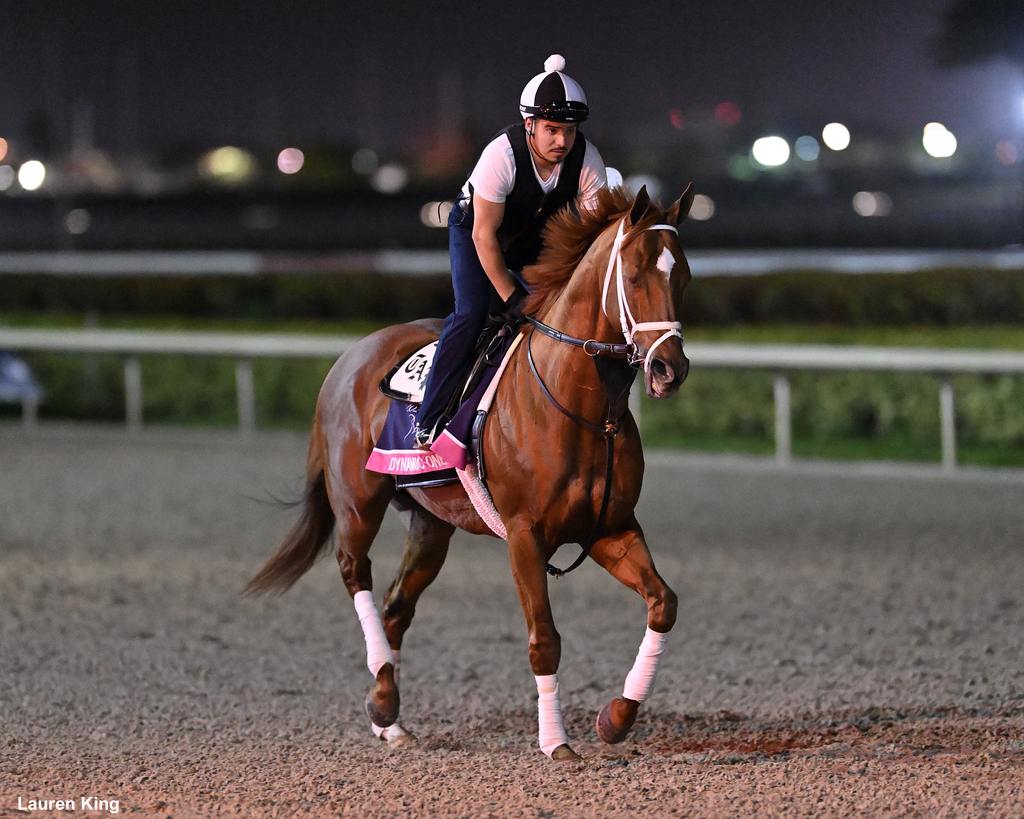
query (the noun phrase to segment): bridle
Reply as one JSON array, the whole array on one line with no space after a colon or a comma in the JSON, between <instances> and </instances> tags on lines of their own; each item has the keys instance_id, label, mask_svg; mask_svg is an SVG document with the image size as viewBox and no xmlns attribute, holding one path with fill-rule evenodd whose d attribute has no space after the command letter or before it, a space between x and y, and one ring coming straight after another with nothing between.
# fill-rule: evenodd
<instances>
[{"instance_id":1,"label":"bridle","mask_svg":"<svg viewBox=\"0 0 1024 819\"><path fill-rule=\"evenodd\" d=\"M637 322L633 316L628 303L624 285L623 272L622 247L626 239L640 232L654 230L668 230L678 235L677 227L666 224L656 224L625 234L625 218L619 224L614 242L612 246L602 292L602 312L608 317L607 308L608 292L614 269L620 322L623 335L628 345L633 346L633 351L629 358L629 364L636 366L642 361L645 373L649 370L651 359L655 350L661 343L674 336L683 341L682 326L679 321ZM633 338L638 332L666 330L649 349L643 359L639 359L639 348Z\"/></svg>"},{"instance_id":2,"label":"bridle","mask_svg":"<svg viewBox=\"0 0 1024 819\"><path fill-rule=\"evenodd\" d=\"M543 334L559 342L578 347L594 359L608 398L607 418L601 426L574 413L558 402L542 378L532 355L532 332L527 339L527 358L531 371L549 402L564 415L580 426L603 436L606 441L606 472L602 502L593 531L574 562L564 570L547 563L545 571L558 578L580 566L589 554L594 543L603 536L604 524L611 493L614 458L614 440L619 431L619 423L626 410L629 391L640 365L647 373L655 348L671 337L683 338L681 322L674 321L637 322L629 308L623 278L622 246L628 238L647 230L669 230L677 234L677 228L667 224L657 224L625 233L625 217L619 224L612 247L602 289L602 311L607 318L607 296L614 271L620 321L625 344L602 342L592 339L581 339L562 332L531 316L526 316L526 321ZM598 355L624 359L630 370L621 385L612 386L610 368L603 368L598 361ZM664 331L643 356L634 338L639 332Z\"/></svg>"},{"instance_id":3,"label":"bridle","mask_svg":"<svg viewBox=\"0 0 1024 819\"><path fill-rule=\"evenodd\" d=\"M620 344L577 338L556 329L531 316L526 317L527 322L540 332L557 341L580 347L590 356L607 355L625 358L628 364L634 368L642 365L645 372L649 370L654 351L662 343L672 337L677 337L684 342L681 323L677 321L637 322L629 306L624 285L622 247L627 240L638 233L653 230L668 230L678 235L677 227L667 224L657 224L626 233L624 218L619 224L611 250L602 288L602 312L607 317L608 293L613 276L616 284L616 296L622 333L626 343ZM665 332L648 348L645 355L641 355L641 349L634 339L639 332L665 330Z\"/></svg>"}]
</instances>

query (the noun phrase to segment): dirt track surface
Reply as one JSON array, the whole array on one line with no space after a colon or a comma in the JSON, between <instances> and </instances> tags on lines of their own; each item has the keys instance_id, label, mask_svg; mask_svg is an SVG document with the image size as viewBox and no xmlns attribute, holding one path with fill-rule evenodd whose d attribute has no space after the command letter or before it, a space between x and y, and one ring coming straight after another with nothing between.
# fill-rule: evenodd
<instances>
[{"instance_id":1,"label":"dirt track surface","mask_svg":"<svg viewBox=\"0 0 1024 819\"><path fill-rule=\"evenodd\" d=\"M361 703L369 682L357 620L330 557L281 599L240 599L238 592L290 524L293 515L246 497L297 496L305 443L298 435L261 435L245 444L229 433L148 432L138 439L96 430L48 430L31 436L0 426L0 811L15 815L18 798L118 798L121 811L157 815L355 815L574 816L772 814L1020 814L1024 803L1024 482L737 469L694 459L653 458L639 513L661 572L681 596L680 616L654 690L630 739L616 748L599 745L591 727L598 707L618 692L644 631L644 605L592 564L551 586L563 646L560 676L569 732L584 764L556 765L536 751L535 690L526 655L525 631L501 542L457 535L442 576L424 596L402 652L402 722L420 738L412 748L390 750L371 736ZM400 522L390 515L372 553L378 600L394 574L403 541Z\"/></svg>"}]
</instances>

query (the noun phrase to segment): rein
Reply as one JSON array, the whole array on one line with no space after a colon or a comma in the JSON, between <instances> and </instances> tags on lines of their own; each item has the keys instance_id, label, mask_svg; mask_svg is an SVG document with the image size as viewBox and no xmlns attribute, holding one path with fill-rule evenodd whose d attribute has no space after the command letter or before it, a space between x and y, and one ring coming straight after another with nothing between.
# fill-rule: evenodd
<instances>
[{"instance_id":1,"label":"rein","mask_svg":"<svg viewBox=\"0 0 1024 819\"><path fill-rule=\"evenodd\" d=\"M593 357L604 354L629 358L635 353L636 347L632 344L619 344L602 342L592 339L585 340L569 335L550 326L531 316L525 316L526 321L532 325L543 334L557 341L581 348L589 355Z\"/></svg>"},{"instance_id":2,"label":"rein","mask_svg":"<svg viewBox=\"0 0 1024 819\"><path fill-rule=\"evenodd\" d=\"M639 367L647 371L654 351L661 343L674 336L683 339L680 322L636 322L626 300L621 249L625 239L634 234L624 234L625 218L620 224L612 247L602 293L602 310L607 318L607 296L613 270L616 274L616 289L622 333L627 343L619 344L578 338L558 330L531 316L524 317L534 329L556 341L580 348L593 359L608 399L606 418L602 426L574 413L558 402L542 378L532 355L532 332L527 339L527 358L530 369L546 398L558 411L578 425L604 437L606 442L606 469L602 501L593 530L573 563L564 570L546 562L546 572L555 577L562 577L582 565L596 542L603 536L608 506L610 501L614 462L614 440L620 429L619 423L626 409L628 395ZM620 390L614 393L614 368L598 358L603 355L624 359L630 370ZM638 332L665 330L642 358L634 338ZM641 230L677 230L673 225L657 224Z\"/></svg>"},{"instance_id":3,"label":"rein","mask_svg":"<svg viewBox=\"0 0 1024 819\"><path fill-rule=\"evenodd\" d=\"M636 374L636 366L629 366L629 376L621 390L614 397L609 390L609 379L598 365L598 371L608 395L608 408L603 426L594 423L565 408L554 396L541 377L532 354L532 332L527 339L527 358L531 371L549 402L564 415L578 425L604 437L606 442L606 466L604 488L599 513L590 537L582 544L580 553L571 565L562 570L548 561L545 568L549 575L561 577L579 567L588 556L594 543L603 536L604 525L611 493L614 463L614 440L619 431L619 423L626 407L626 399ZM595 365L599 364L595 357Z\"/></svg>"}]
</instances>

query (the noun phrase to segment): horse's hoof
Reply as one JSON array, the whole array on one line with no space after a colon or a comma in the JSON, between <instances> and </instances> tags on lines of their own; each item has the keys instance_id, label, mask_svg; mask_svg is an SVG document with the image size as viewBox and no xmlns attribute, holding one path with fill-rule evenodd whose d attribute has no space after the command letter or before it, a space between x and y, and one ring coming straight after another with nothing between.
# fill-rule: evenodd
<instances>
[{"instance_id":1,"label":"horse's hoof","mask_svg":"<svg viewBox=\"0 0 1024 819\"><path fill-rule=\"evenodd\" d=\"M582 759L568 744L563 744L555 748L551 755L551 759L558 762L571 762L582 761Z\"/></svg>"},{"instance_id":2,"label":"horse's hoof","mask_svg":"<svg viewBox=\"0 0 1024 819\"><path fill-rule=\"evenodd\" d=\"M397 724L390 726L389 731L395 728L399 728L399 732L387 735L387 744L390 749L399 749L416 745L419 742L414 734L407 732L400 728Z\"/></svg>"},{"instance_id":3,"label":"horse's hoof","mask_svg":"<svg viewBox=\"0 0 1024 819\"><path fill-rule=\"evenodd\" d=\"M385 729L395 723L398 717L400 701L399 691L394 678L394 667L388 662L378 672L375 685L368 693L365 700L365 706L366 712L373 724Z\"/></svg>"},{"instance_id":4,"label":"horse's hoof","mask_svg":"<svg viewBox=\"0 0 1024 819\"><path fill-rule=\"evenodd\" d=\"M390 726L382 728L371 723L371 727L375 736L382 741L387 743L389 748L396 749L411 745L415 745L418 741L415 735L403 728L399 723L395 722Z\"/></svg>"},{"instance_id":5,"label":"horse's hoof","mask_svg":"<svg viewBox=\"0 0 1024 819\"><path fill-rule=\"evenodd\" d=\"M615 744L624 740L635 722L639 704L634 701L619 697L615 698L603 707L596 718L596 733L603 742L610 744Z\"/></svg>"}]
</instances>

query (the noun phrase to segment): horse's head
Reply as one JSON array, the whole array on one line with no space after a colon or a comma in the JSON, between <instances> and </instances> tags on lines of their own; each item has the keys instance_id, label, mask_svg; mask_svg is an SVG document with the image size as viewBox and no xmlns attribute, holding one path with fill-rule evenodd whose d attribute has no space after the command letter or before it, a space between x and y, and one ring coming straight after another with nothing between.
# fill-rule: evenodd
<instances>
[{"instance_id":1,"label":"horse's head","mask_svg":"<svg viewBox=\"0 0 1024 819\"><path fill-rule=\"evenodd\" d=\"M677 201L665 212L651 201L644 186L638 192L628 213L618 225L604 280L603 308L608 319L636 348L634 361L643 364L647 394L653 398L665 398L675 393L688 374L689 362L683 351L681 326L677 318L683 292L692 276L675 230L688 214L694 198L692 182Z\"/></svg>"}]
</instances>

